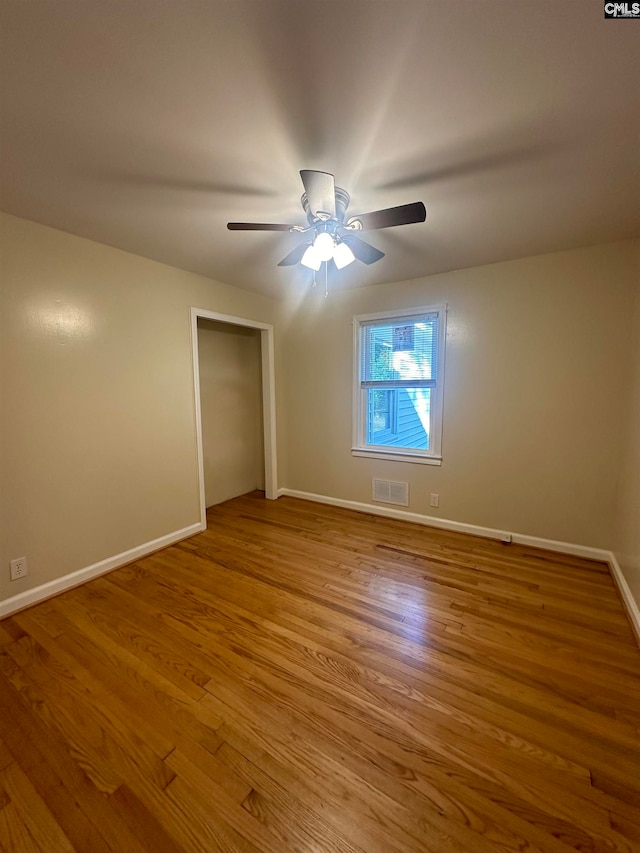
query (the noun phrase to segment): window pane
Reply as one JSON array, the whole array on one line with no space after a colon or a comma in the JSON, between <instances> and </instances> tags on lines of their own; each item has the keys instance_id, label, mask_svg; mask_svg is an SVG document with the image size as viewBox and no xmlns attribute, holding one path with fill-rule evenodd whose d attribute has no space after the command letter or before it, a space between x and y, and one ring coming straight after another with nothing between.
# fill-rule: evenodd
<instances>
[{"instance_id":1,"label":"window pane","mask_svg":"<svg viewBox=\"0 0 640 853\"><path fill-rule=\"evenodd\" d=\"M368 395L368 416L367 420L368 428L368 442L375 443L374 436L383 433L395 434L397 430L396 405L396 391L391 389L370 389Z\"/></svg>"},{"instance_id":2,"label":"window pane","mask_svg":"<svg viewBox=\"0 0 640 853\"><path fill-rule=\"evenodd\" d=\"M385 389L367 388L366 392L367 402L367 444L372 445L429 451L431 388L411 388Z\"/></svg>"},{"instance_id":3,"label":"window pane","mask_svg":"<svg viewBox=\"0 0 640 853\"><path fill-rule=\"evenodd\" d=\"M410 320L402 320L383 322L362 326L361 380L366 381L421 380L435 379L437 372L437 357L438 315L428 315Z\"/></svg>"}]
</instances>

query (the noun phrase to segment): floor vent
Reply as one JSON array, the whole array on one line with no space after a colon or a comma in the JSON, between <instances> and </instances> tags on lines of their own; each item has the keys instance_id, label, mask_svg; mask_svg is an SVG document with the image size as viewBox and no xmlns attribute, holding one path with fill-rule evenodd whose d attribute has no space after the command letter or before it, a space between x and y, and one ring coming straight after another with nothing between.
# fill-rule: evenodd
<instances>
[{"instance_id":1,"label":"floor vent","mask_svg":"<svg viewBox=\"0 0 640 853\"><path fill-rule=\"evenodd\" d=\"M408 483L388 481L373 478L373 501L404 506L409 506L409 487Z\"/></svg>"}]
</instances>

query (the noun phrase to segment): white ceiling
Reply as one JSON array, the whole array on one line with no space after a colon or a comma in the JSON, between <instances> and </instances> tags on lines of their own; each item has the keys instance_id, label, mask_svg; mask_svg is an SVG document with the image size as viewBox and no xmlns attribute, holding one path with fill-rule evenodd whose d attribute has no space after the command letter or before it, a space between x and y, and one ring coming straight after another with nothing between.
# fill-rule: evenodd
<instances>
[{"instance_id":1,"label":"white ceiling","mask_svg":"<svg viewBox=\"0 0 640 853\"><path fill-rule=\"evenodd\" d=\"M602 0L159 0L2 0L2 208L6 211L219 280L276 296L308 285L310 273L302 267L278 268L276 264L301 238L287 233L228 232L227 220L304 223L299 169L329 170L352 195L350 214L421 200L427 206L427 222L362 235L388 255L370 268L357 262L339 273L333 287L377 284L640 234L640 20L604 20Z\"/></svg>"}]
</instances>

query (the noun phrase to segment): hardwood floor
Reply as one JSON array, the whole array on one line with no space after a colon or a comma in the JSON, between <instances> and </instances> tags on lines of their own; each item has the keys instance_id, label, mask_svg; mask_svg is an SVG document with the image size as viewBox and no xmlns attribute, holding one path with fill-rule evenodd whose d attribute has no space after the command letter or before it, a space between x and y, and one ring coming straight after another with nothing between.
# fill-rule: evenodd
<instances>
[{"instance_id":1,"label":"hardwood floor","mask_svg":"<svg viewBox=\"0 0 640 853\"><path fill-rule=\"evenodd\" d=\"M155 851L240 851L358 853L533 851L631 851L640 849L640 653L605 565L285 498L269 503L257 492L210 509L208 531L0 622L0 844L5 851Z\"/></svg>"}]
</instances>

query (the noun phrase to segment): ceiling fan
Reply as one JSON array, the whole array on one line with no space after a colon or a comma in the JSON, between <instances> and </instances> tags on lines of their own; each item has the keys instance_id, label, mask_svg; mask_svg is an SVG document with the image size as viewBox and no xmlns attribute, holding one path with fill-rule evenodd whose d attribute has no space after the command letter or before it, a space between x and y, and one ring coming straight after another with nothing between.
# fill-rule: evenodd
<instances>
[{"instance_id":1,"label":"ceiling fan","mask_svg":"<svg viewBox=\"0 0 640 853\"><path fill-rule=\"evenodd\" d=\"M416 202L345 218L350 196L344 189L336 187L333 174L312 170L300 170L304 191L301 202L309 223L306 227L297 225L262 223L228 222L228 230L286 231L306 234L307 238L279 262L278 266L288 266L300 263L317 272L322 264L332 261L339 270L357 259L366 264L372 264L384 257L384 253L358 237L354 232L372 230L426 221L426 210L423 202Z\"/></svg>"}]
</instances>

